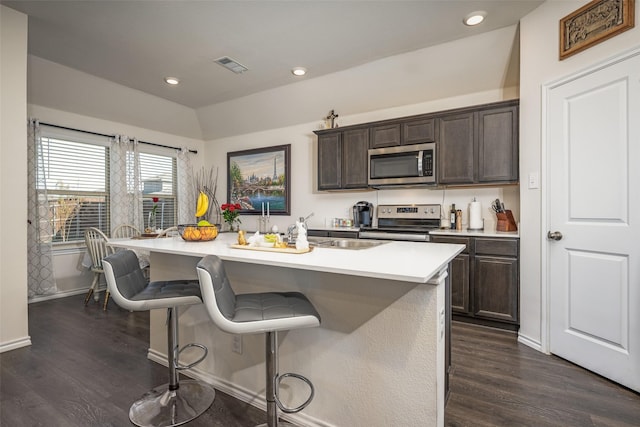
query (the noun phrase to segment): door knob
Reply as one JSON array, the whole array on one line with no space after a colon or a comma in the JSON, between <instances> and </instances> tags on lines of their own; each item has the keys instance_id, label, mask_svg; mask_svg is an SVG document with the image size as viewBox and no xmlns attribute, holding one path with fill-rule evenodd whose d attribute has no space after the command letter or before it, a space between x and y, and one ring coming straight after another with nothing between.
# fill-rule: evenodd
<instances>
[{"instance_id":1,"label":"door knob","mask_svg":"<svg viewBox=\"0 0 640 427\"><path fill-rule=\"evenodd\" d=\"M549 231L548 230L547 238L550 240L554 240L558 241L562 239L563 237L562 233L558 231L553 232Z\"/></svg>"}]
</instances>

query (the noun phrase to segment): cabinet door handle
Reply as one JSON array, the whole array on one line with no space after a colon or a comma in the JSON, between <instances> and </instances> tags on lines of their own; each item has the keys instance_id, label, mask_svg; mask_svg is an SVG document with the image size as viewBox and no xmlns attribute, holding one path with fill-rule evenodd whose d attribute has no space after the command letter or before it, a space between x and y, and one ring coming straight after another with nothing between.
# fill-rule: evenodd
<instances>
[{"instance_id":1,"label":"cabinet door handle","mask_svg":"<svg viewBox=\"0 0 640 427\"><path fill-rule=\"evenodd\" d=\"M563 237L562 233L558 231L553 231L555 232L548 231L547 238L550 240L560 241Z\"/></svg>"}]
</instances>

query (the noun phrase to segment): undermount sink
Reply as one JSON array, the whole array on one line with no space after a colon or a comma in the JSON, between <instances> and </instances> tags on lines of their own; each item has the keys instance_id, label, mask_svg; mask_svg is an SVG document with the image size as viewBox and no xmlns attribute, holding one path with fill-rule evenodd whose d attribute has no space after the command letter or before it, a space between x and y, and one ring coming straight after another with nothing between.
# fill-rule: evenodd
<instances>
[{"instance_id":1,"label":"undermount sink","mask_svg":"<svg viewBox=\"0 0 640 427\"><path fill-rule=\"evenodd\" d=\"M359 249L365 249L375 247L387 243L387 241L369 240L342 238L318 237L308 237L309 244L313 246L325 248L348 249L356 250Z\"/></svg>"}]
</instances>

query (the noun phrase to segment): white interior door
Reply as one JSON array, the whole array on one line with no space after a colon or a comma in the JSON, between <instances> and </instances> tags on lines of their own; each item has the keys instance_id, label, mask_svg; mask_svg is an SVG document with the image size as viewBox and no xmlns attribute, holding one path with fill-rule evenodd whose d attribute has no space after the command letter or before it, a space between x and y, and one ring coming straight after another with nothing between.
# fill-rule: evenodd
<instances>
[{"instance_id":1,"label":"white interior door","mask_svg":"<svg viewBox=\"0 0 640 427\"><path fill-rule=\"evenodd\" d=\"M549 343L551 352L630 388L640 392L640 51L547 88L547 225L552 235L547 239L549 300Z\"/></svg>"}]
</instances>

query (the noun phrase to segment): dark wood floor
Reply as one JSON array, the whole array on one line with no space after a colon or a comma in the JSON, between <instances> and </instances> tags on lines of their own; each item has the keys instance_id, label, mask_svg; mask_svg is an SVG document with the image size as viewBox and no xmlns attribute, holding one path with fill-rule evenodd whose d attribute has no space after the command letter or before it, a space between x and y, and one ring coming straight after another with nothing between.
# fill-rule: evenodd
<instances>
[{"instance_id":1,"label":"dark wood floor","mask_svg":"<svg viewBox=\"0 0 640 427\"><path fill-rule=\"evenodd\" d=\"M478 326L453 323L451 393L445 414L447 426L529 426L542 427L546 426L579 427L595 426L610 427L640 426L640 395L555 356L548 356L516 342L516 334Z\"/></svg>"},{"instance_id":2,"label":"dark wood floor","mask_svg":"<svg viewBox=\"0 0 640 427\"><path fill-rule=\"evenodd\" d=\"M83 295L29 304L29 330L32 341L32 346L0 354L0 427L44 426L48 427L129 426L128 411L131 404L145 392L168 381L168 369L147 359L149 336L149 312L128 312L110 302L108 311L104 312L98 302L83 306ZM265 421L266 417L262 411L217 391L214 403L208 411L188 426L239 427L254 426Z\"/></svg>"},{"instance_id":3,"label":"dark wood floor","mask_svg":"<svg viewBox=\"0 0 640 427\"><path fill-rule=\"evenodd\" d=\"M148 313L129 313L111 303L108 312L104 313L98 303L84 308L83 295L29 305L29 321L32 346L0 354L0 426L84 426L129 426L128 411L130 404L148 389L166 382L167 369L146 359L148 343ZM623 388L556 357L544 355L516 342L516 336L510 333L456 323L453 328L453 363L450 399L446 411L446 426L617 426L640 426L640 395ZM258 409L218 392L213 407L188 426L237 427L253 426L265 421L265 415Z\"/></svg>"}]
</instances>

